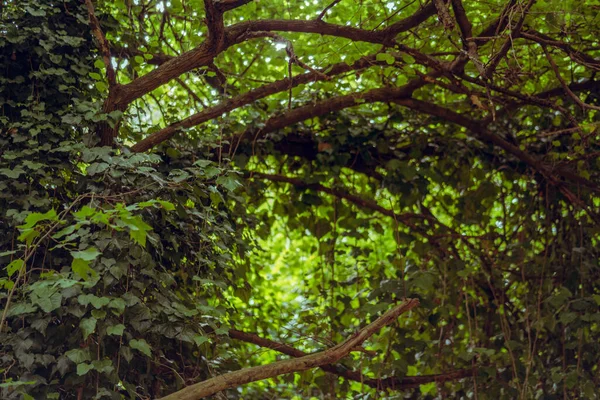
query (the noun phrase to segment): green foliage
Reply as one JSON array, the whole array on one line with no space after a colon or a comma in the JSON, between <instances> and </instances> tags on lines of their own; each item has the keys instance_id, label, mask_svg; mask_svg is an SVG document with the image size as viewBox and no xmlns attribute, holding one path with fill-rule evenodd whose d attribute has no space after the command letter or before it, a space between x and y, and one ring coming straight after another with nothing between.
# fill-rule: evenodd
<instances>
[{"instance_id":1,"label":"green foliage","mask_svg":"<svg viewBox=\"0 0 600 400\"><path fill-rule=\"evenodd\" d=\"M288 89L193 127L148 154L132 154L128 146L162 127L271 82L304 73L304 67L289 64L290 56L279 43L258 38L240 43L217 55L213 65L197 68L135 100L127 110L101 111L109 89L104 65L91 34L86 7L81 1L0 0L0 285L0 344L1 399L156 398L225 372L276 361L280 354L227 338L230 329L247 330L312 353L342 341L404 297L419 298L421 306L372 338L361 352L342 360L339 369L359 371L367 378L402 378L474 368L465 378L382 389L315 370L261 381L226 393L227 398L421 398L529 399L596 398L600 387L600 264L597 192L566 179L551 181L553 169L564 168L592 182L600 182L599 111L583 109L567 96L547 95L552 107L520 102L501 91L517 91L524 98L560 87L540 45L504 31L467 61L463 70L435 75L436 85L424 85L411 94L416 100L442 106L482 123L494 135L548 166L547 175L453 123L391 103L371 103L359 97L351 109L319 116L259 137L266 119L330 98L380 87L398 87L430 71L420 58L399 50L393 43L382 45L308 33L282 32L298 58L314 69L341 62L350 65L367 54L375 56L373 65L338 77ZM119 83L124 85L155 69L161 59L198 48L208 35L200 0L154 1L93 1L103 29L112 45ZM597 6L588 1L537 1L524 27L563 40L578 52L564 51L548 43L561 74L576 83L595 81L598 64L580 60L578 51L598 60ZM388 27L416 11L423 2L389 3L337 1L324 17L325 22L372 31ZM394 38L444 65L462 54L460 29L446 30L434 15L417 27ZM314 19L330 2L253 2L225 14L226 25L261 19ZM506 2L463 2L476 34L501 12ZM479 80L478 62L486 65L509 38L513 46L491 79ZM98 146L97 127L118 125L120 143L113 148ZM600 104L598 85L576 94L592 106ZM270 182L254 172L292 176L294 184ZM256 133L228 150L230 138L246 131ZM520 14L512 9L508 20L517 21Z\"/></svg>"},{"instance_id":2,"label":"green foliage","mask_svg":"<svg viewBox=\"0 0 600 400\"><path fill-rule=\"evenodd\" d=\"M245 248L235 235L237 224L226 209L239 183L226 167L207 162L198 166L187 160L185 152L167 168L164 155L138 155L117 149L95 147L94 124L119 117L100 113L101 92L98 56L89 30L86 5L74 0L54 4L28 1L3 3L0 64L5 72L0 78L2 117L0 172L0 277L2 314L0 362L3 374L0 390L1 398L78 398L118 398L157 397L181 386L177 372L193 367L195 377L206 376L210 368L217 371L223 367L212 362L219 352L196 338L211 336L229 317L230 307L223 297L223 289L233 284L232 254ZM220 287L200 282L217 280L228 283ZM164 362L175 367L165 373Z\"/></svg>"}]
</instances>

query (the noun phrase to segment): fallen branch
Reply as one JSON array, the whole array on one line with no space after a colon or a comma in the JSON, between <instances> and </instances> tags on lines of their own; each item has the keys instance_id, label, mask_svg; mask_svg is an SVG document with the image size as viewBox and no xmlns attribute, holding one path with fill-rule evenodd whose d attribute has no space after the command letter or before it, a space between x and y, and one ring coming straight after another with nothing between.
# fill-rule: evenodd
<instances>
[{"instance_id":1,"label":"fallen branch","mask_svg":"<svg viewBox=\"0 0 600 400\"><path fill-rule=\"evenodd\" d=\"M324 371L344 378L349 380L356 381L378 390L400 390L411 389L427 383L436 382L440 383L448 381L461 379L473 376L474 369L462 369L439 374L416 376L406 377L400 378L396 377L392 377L381 379L375 379L366 377L360 372L350 370L338 365L332 364L328 364L318 367ZM267 339L261 337L255 334L229 329L229 335L231 338L274 350L283 354L298 358L309 354L290 346Z\"/></svg>"},{"instance_id":2,"label":"fallen branch","mask_svg":"<svg viewBox=\"0 0 600 400\"><path fill-rule=\"evenodd\" d=\"M248 368L224 374L190 386L164 397L163 400L197 400L236 386L285 374L307 370L336 362L347 355L378 331L395 320L402 314L416 307L420 302L416 299L407 299L400 304L394 307L372 323L363 328L342 343L324 351L289 360L280 361L266 365Z\"/></svg>"}]
</instances>

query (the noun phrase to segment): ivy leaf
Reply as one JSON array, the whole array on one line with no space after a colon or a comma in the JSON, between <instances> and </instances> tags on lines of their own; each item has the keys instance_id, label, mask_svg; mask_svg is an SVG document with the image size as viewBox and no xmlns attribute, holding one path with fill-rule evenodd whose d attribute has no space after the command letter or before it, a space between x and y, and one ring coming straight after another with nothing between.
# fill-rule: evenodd
<instances>
[{"instance_id":1,"label":"ivy leaf","mask_svg":"<svg viewBox=\"0 0 600 400\"><path fill-rule=\"evenodd\" d=\"M221 327L219 328L218 328L214 331L216 335L221 335L219 336L228 335L229 330L228 329L228 328Z\"/></svg>"},{"instance_id":2,"label":"ivy leaf","mask_svg":"<svg viewBox=\"0 0 600 400\"><path fill-rule=\"evenodd\" d=\"M95 248L94 247L90 247L85 250L81 251L72 251L70 252L72 257L76 259L80 259L86 261L92 261L96 259L101 253Z\"/></svg>"},{"instance_id":3,"label":"ivy leaf","mask_svg":"<svg viewBox=\"0 0 600 400\"><path fill-rule=\"evenodd\" d=\"M83 295L79 295L77 299L79 304L86 306L91 303L94 307L94 308L99 309L108 304L109 304L110 300L109 298L105 297L98 297L92 294L87 294L85 295L81 294Z\"/></svg>"},{"instance_id":4,"label":"ivy leaf","mask_svg":"<svg viewBox=\"0 0 600 400\"><path fill-rule=\"evenodd\" d=\"M79 326L82 330L84 341L88 336L95 331L96 327L97 320L95 318L91 317L81 320Z\"/></svg>"},{"instance_id":5,"label":"ivy leaf","mask_svg":"<svg viewBox=\"0 0 600 400\"><path fill-rule=\"evenodd\" d=\"M233 191L242 185L236 178L236 177L231 174L230 174L220 176L216 179L216 183L223 186L229 190L229 191Z\"/></svg>"},{"instance_id":6,"label":"ivy leaf","mask_svg":"<svg viewBox=\"0 0 600 400\"><path fill-rule=\"evenodd\" d=\"M123 335L123 334L125 327L123 324L119 324L112 326L108 327L106 332L107 332L108 335L115 335L119 336Z\"/></svg>"},{"instance_id":7,"label":"ivy leaf","mask_svg":"<svg viewBox=\"0 0 600 400\"><path fill-rule=\"evenodd\" d=\"M139 351L149 357L151 356L151 348L147 342L143 339L133 339L129 341L129 345L130 347Z\"/></svg>"},{"instance_id":8,"label":"ivy leaf","mask_svg":"<svg viewBox=\"0 0 600 400\"><path fill-rule=\"evenodd\" d=\"M37 383L37 381L16 381L12 382L5 382L0 384L0 388L5 388L12 387L12 388L21 386L26 385L32 385Z\"/></svg>"},{"instance_id":9,"label":"ivy leaf","mask_svg":"<svg viewBox=\"0 0 600 400\"><path fill-rule=\"evenodd\" d=\"M80 376L82 376L88 373L89 371L94 369L93 365L85 363L82 363L77 365L77 374Z\"/></svg>"},{"instance_id":10,"label":"ivy leaf","mask_svg":"<svg viewBox=\"0 0 600 400\"><path fill-rule=\"evenodd\" d=\"M4 168L0 169L0 174L7 176L9 178L14 179L18 178L21 174L25 173L25 172L21 167L17 167L13 169Z\"/></svg>"},{"instance_id":11,"label":"ivy leaf","mask_svg":"<svg viewBox=\"0 0 600 400\"><path fill-rule=\"evenodd\" d=\"M7 314L7 317L17 316L34 312L38 310L39 309L32 304L22 303L15 303L13 304L12 304Z\"/></svg>"},{"instance_id":12,"label":"ivy leaf","mask_svg":"<svg viewBox=\"0 0 600 400\"><path fill-rule=\"evenodd\" d=\"M194 341L195 342L197 346L199 346L208 341L209 341L209 338L205 336L199 335L193 337Z\"/></svg>"},{"instance_id":13,"label":"ivy leaf","mask_svg":"<svg viewBox=\"0 0 600 400\"><path fill-rule=\"evenodd\" d=\"M148 231L152 230L152 227L145 223L138 215L134 217L127 217L123 218L119 221L118 225L125 226L129 228L130 237L137 243L144 247L145 247L147 234Z\"/></svg>"},{"instance_id":14,"label":"ivy leaf","mask_svg":"<svg viewBox=\"0 0 600 400\"><path fill-rule=\"evenodd\" d=\"M108 302L108 307L115 309L118 314L119 315L123 313L125 309L125 305L126 305L124 300L120 298L114 298L116 299L112 299L109 304Z\"/></svg>"},{"instance_id":15,"label":"ivy leaf","mask_svg":"<svg viewBox=\"0 0 600 400\"><path fill-rule=\"evenodd\" d=\"M32 295L33 303L39 305L42 310L47 313L59 308L61 306L62 298L62 294L59 292L55 292L47 296L42 297L38 297L38 295Z\"/></svg>"},{"instance_id":16,"label":"ivy leaf","mask_svg":"<svg viewBox=\"0 0 600 400\"><path fill-rule=\"evenodd\" d=\"M66 352L65 351L65 356L70 360L77 364L78 364L82 363L86 361L90 361L91 359L90 351L86 348L87 349L73 349Z\"/></svg>"},{"instance_id":17,"label":"ivy leaf","mask_svg":"<svg viewBox=\"0 0 600 400\"><path fill-rule=\"evenodd\" d=\"M62 117L62 122L66 124L73 125L78 125L81 123L82 119L82 117L78 115L66 115Z\"/></svg>"}]
</instances>

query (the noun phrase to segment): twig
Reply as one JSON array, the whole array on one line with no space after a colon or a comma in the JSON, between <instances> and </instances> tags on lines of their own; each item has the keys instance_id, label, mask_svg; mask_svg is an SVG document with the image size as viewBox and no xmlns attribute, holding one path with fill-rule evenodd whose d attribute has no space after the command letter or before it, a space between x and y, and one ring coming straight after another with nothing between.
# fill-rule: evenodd
<instances>
[{"instance_id":1,"label":"twig","mask_svg":"<svg viewBox=\"0 0 600 400\"><path fill-rule=\"evenodd\" d=\"M489 63L485 70L484 77L490 79L501 60L505 57L512 45L514 39L518 37L524 23L525 19L528 14L529 10L535 2L535 0L530 0L523 9L521 17L518 21L516 25L511 31L509 36L502 46L500 50L492 59Z\"/></svg>"},{"instance_id":2,"label":"twig","mask_svg":"<svg viewBox=\"0 0 600 400\"><path fill-rule=\"evenodd\" d=\"M559 81L562 87L568 96L572 98L583 110L587 109L600 110L600 107L588 104L584 102L571 90L562 77L558 68L554 60L548 51L545 44L540 44L546 56L555 75Z\"/></svg>"},{"instance_id":3,"label":"twig","mask_svg":"<svg viewBox=\"0 0 600 400\"><path fill-rule=\"evenodd\" d=\"M317 21L321 21L328 11L341 1L342 0L335 0L327 6L323 10L319 15L317 18Z\"/></svg>"}]
</instances>

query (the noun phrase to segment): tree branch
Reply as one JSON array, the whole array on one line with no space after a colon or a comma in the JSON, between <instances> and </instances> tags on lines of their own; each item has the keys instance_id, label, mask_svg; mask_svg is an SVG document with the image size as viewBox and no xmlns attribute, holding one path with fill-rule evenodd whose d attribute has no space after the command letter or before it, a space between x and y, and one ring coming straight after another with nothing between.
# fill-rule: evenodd
<instances>
[{"instance_id":1,"label":"tree branch","mask_svg":"<svg viewBox=\"0 0 600 400\"><path fill-rule=\"evenodd\" d=\"M416 219L437 222L435 218L423 214L409 213L398 214L391 210L381 206L374 201L363 198L340 190L327 187L319 183L307 183L298 178L284 176L264 173L254 171L250 171L250 176L269 180L275 182L289 183L299 188L317 191L329 194L339 198L344 199L360 207L373 210L390 217L406 225L414 228L414 224L409 221Z\"/></svg>"},{"instance_id":2,"label":"tree branch","mask_svg":"<svg viewBox=\"0 0 600 400\"><path fill-rule=\"evenodd\" d=\"M600 62L593 57L572 47L570 44L560 41L555 40L548 36L536 31L530 30L522 31L520 36L540 44L545 45L552 46L560 49L567 53L572 60L589 68L600 72Z\"/></svg>"},{"instance_id":3,"label":"tree branch","mask_svg":"<svg viewBox=\"0 0 600 400\"><path fill-rule=\"evenodd\" d=\"M94 8L92 0L84 0L88 11L91 29L98 42L99 47L106 69L107 78L110 89L111 88L117 85L115 71L112 65L110 54L111 54L109 44L104 35L101 29L100 24L95 14Z\"/></svg>"},{"instance_id":4,"label":"tree branch","mask_svg":"<svg viewBox=\"0 0 600 400\"><path fill-rule=\"evenodd\" d=\"M525 163L544 176L549 182L555 186L561 186L563 183L555 178L553 173L556 173L569 181L575 183L579 183L595 191L600 191L600 187L596 184L570 171L557 168L551 169L546 165L518 147L501 138L500 136L489 131L479 123L452 111L434 104L414 99L404 98L400 98L392 100L396 103L421 112L439 117L447 121L455 123L466 128L470 131L477 137L485 142L495 145L503 149Z\"/></svg>"},{"instance_id":5,"label":"tree branch","mask_svg":"<svg viewBox=\"0 0 600 400\"><path fill-rule=\"evenodd\" d=\"M251 38L248 33L260 31L279 31L313 33L317 34L344 37L352 40L383 44L387 43L400 33L415 27L425 20L435 12L433 5L429 3L409 17L393 24L387 28L379 31L372 31L340 25L331 24L320 21L288 20L260 20L244 22L233 25L224 29L224 41L214 43L208 39L195 49L191 50L164 63L154 70L140 77L126 85L122 85L109 101L114 104L124 106L180 75L193 69L208 65L219 54L228 48Z\"/></svg>"},{"instance_id":6,"label":"tree branch","mask_svg":"<svg viewBox=\"0 0 600 400\"><path fill-rule=\"evenodd\" d=\"M228 112L273 94L288 90L299 85L323 80L349 71L362 69L374 65L383 64L383 62L376 61L376 55L363 57L350 66L342 62L331 66L320 71L313 71L290 78L283 79L263 86L240 95L233 98L228 99L217 105L206 109L183 120L168 126L154 133L135 144L131 149L134 152L143 152L169 139L182 129L186 129L200 124L222 115Z\"/></svg>"},{"instance_id":7,"label":"tree branch","mask_svg":"<svg viewBox=\"0 0 600 400\"><path fill-rule=\"evenodd\" d=\"M334 0L333 2L326 6L318 16L316 20L319 21L321 21L324 17L328 11L341 1L342 0Z\"/></svg>"},{"instance_id":8,"label":"tree branch","mask_svg":"<svg viewBox=\"0 0 600 400\"><path fill-rule=\"evenodd\" d=\"M360 372L350 370L338 365L332 364L319 366L323 371L337 375L349 380L361 383L378 390L402 390L414 388L424 384L434 382L441 383L446 381L457 380L473 376L474 369L464 369L438 374L407 377L400 378L396 377L392 377L381 379L375 379L366 377ZM290 346L267 339L261 337L255 334L229 329L229 336L234 339L257 345L264 348L268 348L289 356L299 358L309 354Z\"/></svg>"},{"instance_id":9,"label":"tree branch","mask_svg":"<svg viewBox=\"0 0 600 400\"><path fill-rule=\"evenodd\" d=\"M442 23L444 25L444 29L450 31L454 29L454 21L451 16L445 0L433 0L439 19Z\"/></svg>"},{"instance_id":10,"label":"tree branch","mask_svg":"<svg viewBox=\"0 0 600 400\"><path fill-rule=\"evenodd\" d=\"M509 50L512 46L513 40L519 37L523 24L528 13L530 9L536 1L534 0L530 0L523 9L522 14L515 27L511 31L509 36L504 43L500 50L497 54L493 56L486 68L483 76L490 80L494 72L500 62L507 54Z\"/></svg>"},{"instance_id":11,"label":"tree branch","mask_svg":"<svg viewBox=\"0 0 600 400\"><path fill-rule=\"evenodd\" d=\"M285 374L302 371L334 363L346 356L379 330L393 322L402 314L416 307L420 302L416 299L407 299L400 304L394 307L372 323L363 328L342 343L324 351L289 360L285 360L266 365L248 368L224 374L190 386L164 397L163 400L196 400L236 386Z\"/></svg>"},{"instance_id":12,"label":"tree branch","mask_svg":"<svg viewBox=\"0 0 600 400\"><path fill-rule=\"evenodd\" d=\"M600 107L588 104L582 101L569 87L565 81L562 77L558 68L554 60L548 51L545 44L540 44L548 61L556 77L559 81L566 94L572 99L574 100L576 104L580 106L583 110L590 109L596 110L600 110Z\"/></svg>"}]
</instances>

